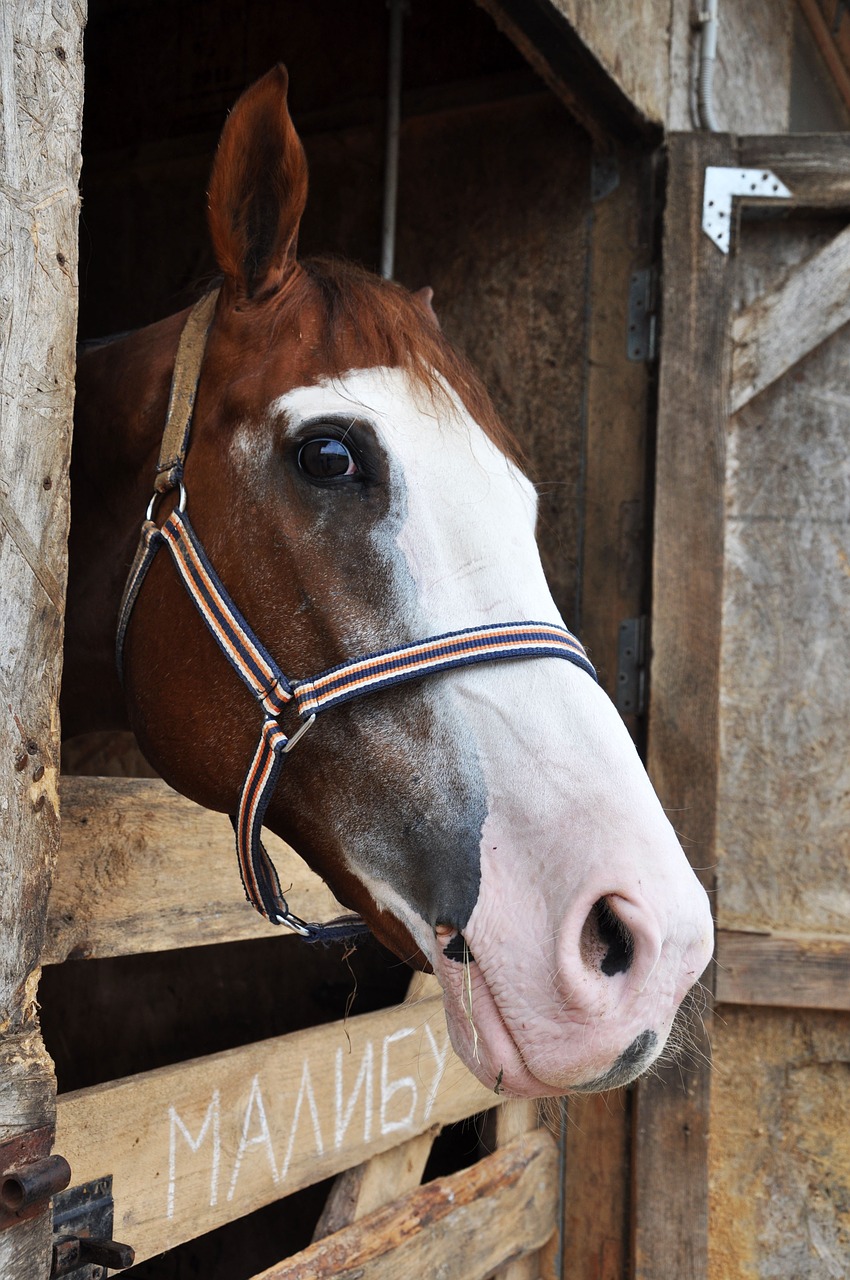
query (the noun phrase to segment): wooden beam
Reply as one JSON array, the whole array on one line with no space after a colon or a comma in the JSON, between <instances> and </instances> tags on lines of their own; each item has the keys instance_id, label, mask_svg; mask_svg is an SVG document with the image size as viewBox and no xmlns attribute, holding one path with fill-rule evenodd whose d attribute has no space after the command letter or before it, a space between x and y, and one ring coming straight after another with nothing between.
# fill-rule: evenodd
<instances>
[{"instance_id":1,"label":"wooden beam","mask_svg":"<svg viewBox=\"0 0 850 1280\"><path fill-rule=\"evenodd\" d=\"M725 452L728 394L727 348L732 274L729 261L702 232L701 216L705 167L737 162L730 138L717 135L672 135L669 141L669 176L664 228L664 276L657 446L648 765L655 787L707 889L712 889L716 816L724 530ZM633 1263L634 1280L706 1280L708 1269L708 1187L707 1148L710 1093L709 1047L698 1024L692 1032L698 1046L691 1065L660 1067L635 1089Z\"/></svg>"},{"instance_id":2,"label":"wooden beam","mask_svg":"<svg viewBox=\"0 0 850 1280\"><path fill-rule=\"evenodd\" d=\"M483 1280L503 1265L539 1248L555 1227L556 1201L552 1193L557 1167L557 1151L550 1134L540 1131L520 1138L470 1168L422 1186L413 1193L261 1273L255 1280L355 1280L368 1275L369 1280L399 1280L413 1276L454 1276L469 1280Z\"/></svg>"},{"instance_id":3,"label":"wooden beam","mask_svg":"<svg viewBox=\"0 0 850 1280\"><path fill-rule=\"evenodd\" d=\"M737 144L737 162L744 168L771 169L792 191L792 201L782 201L783 210L790 208L845 211L850 205L850 138L845 132L813 135L747 136L739 138Z\"/></svg>"},{"instance_id":4,"label":"wooden beam","mask_svg":"<svg viewBox=\"0 0 850 1280\"><path fill-rule=\"evenodd\" d=\"M0 583L0 757L3 763L0 896L0 1142L42 1129L49 1138L54 1116L55 1078L39 1031L37 993L50 877L59 847L58 708L69 515L68 481L77 311L77 238L85 5L67 0L4 4L0 33L0 65L3 69L3 110L0 128L0 297ZM0 1232L0 1275L25 1278L48 1275L50 1264L51 1219L47 1200L35 1217Z\"/></svg>"},{"instance_id":5,"label":"wooden beam","mask_svg":"<svg viewBox=\"0 0 850 1280\"><path fill-rule=\"evenodd\" d=\"M286 934L263 921L246 901L239 878L230 823L226 816L206 810L178 795L159 779L65 777L61 781L62 827L59 859L49 901L43 963L57 963L69 958L99 958L269 936ZM283 841L267 832L265 840L295 913L308 920L327 920L343 911L325 885Z\"/></svg>"},{"instance_id":6,"label":"wooden beam","mask_svg":"<svg viewBox=\"0 0 850 1280\"><path fill-rule=\"evenodd\" d=\"M496 1145L501 1151L513 1145L520 1146L538 1131L539 1121L537 1104L534 1100L516 1099L505 1101L496 1113ZM514 1256L494 1274L493 1280L537 1280L541 1272L540 1254L536 1251L523 1251L522 1256ZM558 1191L558 1171L556 1167L545 1195L551 1203L553 1211L552 1220L554 1233L557 1223Z\"/></svg>"},{"instance_id":7,"label":"wooden beam","mask_svg":"<svg viewBox=\"0 0 850 1280\"><path fill-rule=\"evenodd\" d=\"M850 108L850 75L820 6L817 0L797 0L811 31L814 40L831 76L838 92L847 107Z\"/></svg>"},{"instance_id":8,"label":"wooden beam","mask_svg":"<svg viewBox=\"0 0 850 1280\"><path fill-rule=\"evenodd\" d=\"M850 937L792 936L720 930L718 934L716 996L717 1002L741 1005L820 1009L850 1012Z\"/></svg>"},{"instance_id":9,"label":"wooden beam","mask_svg":"<svg viewBox=\"0 0 850 1280\"><path fill-rule=\"evenodd\" d=\"M850 320L850 230L849 226L821 249L792 270L781 286L757 298L734 318L732 328L733 349L730 413L735 413L774 382Z\"/></svg>"},{"instance_id":10,"label":"wooden beam","mask_svg":"<svg viewBox=\"0 0 850 1280\"><path fill-rule=\"evenodd\" d=\"M64 1095L58 1099L57 1145L73 1166L75 1183L112 1173L115 1204L114 1236L134 1246L139 1261L240 1217L291 1192L323 1180L415 1136L497 1105L498 1096L478 1083L451 1051L440 997L431 997L411 1007L401 1006L272 1039Z\"/></svg>"}]
</instances>

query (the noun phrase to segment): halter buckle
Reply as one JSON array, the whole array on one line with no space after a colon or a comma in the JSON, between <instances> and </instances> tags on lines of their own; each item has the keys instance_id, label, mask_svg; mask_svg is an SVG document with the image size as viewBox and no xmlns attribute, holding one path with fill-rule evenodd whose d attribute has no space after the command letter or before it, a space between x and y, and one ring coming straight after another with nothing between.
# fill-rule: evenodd
<instances>
[{"instance_id":1,"label":"halter buckle","mask_svg":"<svg viewBox=\"0 0 850 1280\"><path fill-rule=\"evenodd\" d=\"M313 725L316 719L316 713L313 713L286 742L282 749L282 754L288 754Z\"/></svg>"}]
</instances>

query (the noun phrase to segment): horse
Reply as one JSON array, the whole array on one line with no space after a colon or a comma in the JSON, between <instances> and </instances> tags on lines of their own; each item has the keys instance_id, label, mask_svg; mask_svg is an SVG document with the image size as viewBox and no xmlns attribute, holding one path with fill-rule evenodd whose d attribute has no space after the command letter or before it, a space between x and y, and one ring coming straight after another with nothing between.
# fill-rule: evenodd
<instances>
[{"instance_id":1,"label":"horse","mask_svg":"<svg viewBox=\"0 0 850 1280\"><path fill-rule=\"evenodd\" d=\"M539 1097L612 1088L636 1078L663 1052L678 1007L711 958L712 924L708 901L645 773L629 734L562 620L546 584L536 543L536 492L523 471L521 453L476 374L442 334L427 289L414 293L340 260L298 258L296 242L307 193L306 160L287 107L287 72L277 66L243 94L227 119L214 160L209 191L209 229L222 283L197 313L185 311L92 350L79 361L72 467L72 519L62 718L68 733L131 727L152 767L175 789L207 808L240 815L261 759L284 765L266 788L259 818L292 845L396 956L438 975L455 1052L484 1084L509 1097ZM272 682L255 689L182 581L175 546L182 537L185 556L207 566L237 620L237 639L269 660ZM310 672L342 673L349 685L376 655L393 670L401 653L410 668L324 710L315 727L302 701ZM177 463L160 455L188 325L198 328L184 416L192 434ZM294 923L254 833L248 831L243 878L248 895L273 922ZM477 652L439 664L435 655L472 637ZM131 567L143 523L148 541L142 575ZM120 614L122 675L117 674L113 643ZM153 476L172 473L149 504ZM521 652L526 627L538 646Z\"/></svg>"}]
</instances>

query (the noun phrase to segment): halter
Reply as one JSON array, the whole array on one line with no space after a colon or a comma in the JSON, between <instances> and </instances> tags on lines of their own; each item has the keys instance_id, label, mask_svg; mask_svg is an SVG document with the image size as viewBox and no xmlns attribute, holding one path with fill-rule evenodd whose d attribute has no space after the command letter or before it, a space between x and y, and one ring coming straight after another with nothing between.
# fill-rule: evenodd
<instances>
[{"instance_id":1,"label":"halter","mask_svg":"<svg viewBox=\"0 0 850 1280\"><path fill-rule=\"evenodd\" d=\"M259 742L244 781L237 815L232 816L240 874L248 902L271 923L286 926L310 941L331 941L368 931L359 916L344 916L325 924L309 924L292 914L282 893L276 870L261 841L261 827L285 757L316 721L319 714L358 697L428 675L486 661L554 656L570 661L596 679L595 671L579 641L563 626L529 621L490 625L440 635L347 661L307 679L289 680L245 620L216 573L186 513L187 495L182 480L195 400L206 341L218 294L217 290L205 296L189 313L178 347L153 495L142 526L139 545L129 574L120 609L116 645L117 668L122 675L124 641L132 610L152 561L161 547L166 545L185 588L219 648L260 705L264 716ZM180 500L161 526L153 519L158 497L178 488ZM301 723L289 736L280 721L290 702Z\"/></svg>"}]
</instances>

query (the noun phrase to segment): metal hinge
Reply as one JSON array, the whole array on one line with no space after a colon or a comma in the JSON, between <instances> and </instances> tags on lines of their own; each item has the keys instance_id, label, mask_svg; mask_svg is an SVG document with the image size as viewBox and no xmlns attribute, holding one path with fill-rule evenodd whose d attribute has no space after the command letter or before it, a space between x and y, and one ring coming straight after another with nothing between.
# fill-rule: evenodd
<instances>
[{"instance_id":1,"label":"metal hinge","mask_svg":"<svg viewBox=\"0 0 850 1280\"><path fill-rule=\"evenodd\" d=\"M646 708L646 616L623 620L619 626L617 676L615 704L621 715L643 715Z\"/></svg>"},{"instance_id":2,"label":"metal hinge","mask_svg":"<svg viewBox=\"0 0 850 1280\"><path fill-rule=\"evenodd\" d=\"M657 288L658 273L655 266L632 271L629 285L626 345L628 360L638 362L650 362L656 358Z\"/></svg>"},{"instance_id":3,"label":"metal hinge","mask_svg":"<svg viewBox=\"0 0 850 1280\"><path fill-rule=\"evenodd\" d=\"M134 1249L112 1239L114 1208L112 1193L112 1176L108 1175L65 1191L53 1197L53 1259L50 1280L65 1277L69 1280L104 1280L109 1271L122 1270L134 1264Z\"/></svg>"}]
</instances>

